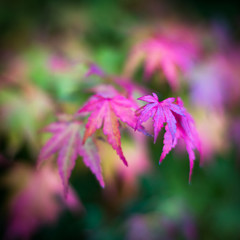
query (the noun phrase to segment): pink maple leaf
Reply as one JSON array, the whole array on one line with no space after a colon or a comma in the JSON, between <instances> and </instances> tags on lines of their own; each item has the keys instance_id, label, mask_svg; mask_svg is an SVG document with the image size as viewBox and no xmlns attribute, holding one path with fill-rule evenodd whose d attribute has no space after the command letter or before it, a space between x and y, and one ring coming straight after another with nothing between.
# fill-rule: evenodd
<instances>
[{"instance_id":1,"label":"pink maple leaf","mask_svg":"<svg viewBox=\"0 0 240 240\"><path fill-rule=\"evenodd\" d=\"M87 138L94 134L94 132L98 129L103 125L103 132L107 137L108 141L116 151L121 160L122 160L126 166L127 162L123 154L121 146L121 137L119 127L119 120L125 123L130 127L135 128L137 120L135 113L136 108L136 103L126 98L119 93L111 87L112 88L104 88L99 92L91 97L82 108L78 110L78 114L85 114L91 113L87 123L85 133L83 138L83 142L85 142ZM139 125L138 129L141 130L141 126ZM108 89L110 91L105 91Z\"/></svg>"},{"instance_id":2,"label":"pink maple leaf","mask_svg":"<svg viewBox=\"0 0 240 240\"><path fill-rule=\"evenodd\" d=\"M153 92L153 96L149 95L144 96L138 99L149 103L144 106L140 108L136 111L138 118L136 128L141 124L146 121L150 118L152 118L154 122L154 144L161 129L166 122L165 129L164 142L163 151L160 157L159 163L161 163L165 156L169 153L171 149L175 147L179 138L182 138L185 142L187 151L189 155L190 167L189 180L190 182L193 166L193 162L195 158L194 150L196 147L200 152L200 143L196 128L195 127L194 121L190 114L186 110L183 105L182 99L178 97L176 103L174 103L175 99L173 98L169 98L163 101L159 102L157 95Z\"/></svg>"},{"instance_id":3,"label":"pink maple leaf","mask_svg":"<svg viewBox=\"0 0 240 240\"><path fill-rule=\"evenodd\" d=\"M56 171L52 166L48 164L43 168L37 171L24 164L15 164L3 179L3 183L7 186L11 194L7 204L10 211L8 225L6 232L6 239L31 239L34 232L40 227L45 224L51 224L56 222L61 212L66 208L70 209L74 214L83 211L83 207L79 199L73 189L70 186L68 198L64 198L61 186L61 181Z\"/></svg>"},{"instance_id":4,"label":"pink maple leaf","mask_svg":"<svg viewBox=\"0 0 240 240\"><path fill-rule=\"evenodd\" d=\"M57 160L59 168L59 172L64 186L64 190L65 196L67 195L68 185L68 181L70 177L73 168L74 168L77 157L81 156L85 165L90 168L90 169L96 177L102 187L104 187L104 183L101 171L100 160L98 153L97 148L92 139L88 139L83 147L82 142L82 135L81 131L83 127L82 123L78 121L64 121L62 122L55 122L47 126L44 130L53 134L52 136L43 147L39 155L38 164L50 157L52 155L58 152L58 158Z\"/></svg>"},{"instance_id":5,"label":"pink maple leaf","mask_svg":"<svg viewBox=\"0 0 240 240\"><path fill-rule=\"evenodd\" d=\"M179 70L184 73L193 65L193 61L196 54L196 50L189 43L185 43L180 41L174 41L170 39L163 36L157 36L148 39L140 43L135 46L130 54L129 59L127 62L125 72L128 75L132 75L135 70L140 63L144 60L145 64L145 76L148 80L152 75L152 74L158 70L161 70L165 76L173 90L177 90L179 88L179 84L178 80L179 76Z\"/></svg>"}]
</instances>

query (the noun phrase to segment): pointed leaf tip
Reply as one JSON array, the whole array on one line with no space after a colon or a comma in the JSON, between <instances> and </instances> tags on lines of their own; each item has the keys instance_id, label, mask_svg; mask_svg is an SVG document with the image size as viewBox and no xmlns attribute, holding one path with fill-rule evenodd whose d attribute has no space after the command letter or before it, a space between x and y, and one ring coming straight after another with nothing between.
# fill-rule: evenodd
<instances>
[{"instance_id":1,"label":"pointed leaf tip","mask_svg":"<svg viewBox=\"0 0 240 240\"><path fill-rule=\"evenodd\" d=\"M126 160L122 162L124 163L126 167L128 167L128 163Z\"/></svg>"},{"instance_id":2,"label":"pointed leaf tip","mask_svg":"<svg viewBox=\"0 0 240 240\"><path fill-rule=\"evenodd\" d=\"M153 97L158 101L159 100L157 94L156 93L152 93Z\"/></svg>"}]
</instances>

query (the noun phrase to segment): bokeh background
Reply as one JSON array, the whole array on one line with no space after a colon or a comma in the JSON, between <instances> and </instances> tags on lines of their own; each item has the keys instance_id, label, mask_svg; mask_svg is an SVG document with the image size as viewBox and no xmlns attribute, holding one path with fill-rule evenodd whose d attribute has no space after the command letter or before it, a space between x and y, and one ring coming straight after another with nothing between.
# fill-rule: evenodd
<instances>
[{"instance_id":1,"label":"bokeh background","mask_svg":"<svg viewBox=\"0 0 240 240\"><path fill-rule=\"evenodd\" d=\"M180 239L240 239L240 144L240 25L239 6L233 1L224 2L192 0L173 1L141 0L103 0L99 1L29 0L2 0L0 4L0 210L0 239L90 239L94 240L123 239L131 240ZM111 77L129 78L131 82L140 85L134 96L138 96L142 90L148 93L156 92L163 98L181 96L187 109L194 117L202 143L202 158L197 154L191 183L188 184L189 161L186 151L180 146L172 151L159 167L158 162L162 147L162 134L155 145L150 138L122 130L122 146L130 167L125 167L108 144L100 139L98 144L106 186L103 190L79 157L70 179L71 190L66 200L62 193L63 189L54 158L50 159L41 169L36 170L36 163L40 149L50 136L40 131L45 126L55 120L58 114L74 114L82 106L89 96L88 89L105 81L98 76L85 77L90 62L97 64ZM172 89L167 76L159 69L155 69L147 81L144 72L144 60L136 64L131 54L139 43L143 43L156 34L172 39L177 45L186 44L193 46L194 51L181 54L182 59L193 58L190 67L178 70L178 88Z\"/></svg>"}]
</instances>

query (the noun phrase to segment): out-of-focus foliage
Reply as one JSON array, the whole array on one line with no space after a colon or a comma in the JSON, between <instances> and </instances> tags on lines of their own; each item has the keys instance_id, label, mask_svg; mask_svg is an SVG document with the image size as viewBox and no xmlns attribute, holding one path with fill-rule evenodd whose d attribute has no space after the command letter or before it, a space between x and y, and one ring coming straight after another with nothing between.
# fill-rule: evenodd
<instances>
[{"instance_id":1,"label":"out-of-focus foliage","mask_svg":"<svg viewBox=\"0 0 240 240\"><path fill-rule=\"evenodd\" d=\"M0 6L0 150L0 239L90 239L94 240L119 239L137 240L142 239L240 239L240 199L239 185L240 179L239 151L240 131L240 70L239 66L240 54L239 7L233 3L185 0L181 1L134 0L128 1L123 0L81 1L31 0L14 1L2 0ZM94 92L107 91L99 84L106 84L113 87L135 105L139 97L156 92L160 101L170 97L181 97L187 110L194 118L201 142L202 160L200 168L198 153L190 184L188 184L188 158L180 140L176 150L170 152L160 167L157 162L163 146L163 132L153 145L152 138L130 128L125 128L127 122L122 120L126 116L124 112L119 113L121 137L121 148L128 162L128 167L124 166L100 129L93 134L100 158L105 187L101 188L93 175L80 159L76 159L75 167L69 178L69 167L65 166L70 185L68 198L63 198L63 189L56 165L57 156L50 156L47 160L48 164L36 169L36 160L41 148L52 137L47 133L43 133L43 128L56 121L58 114L69 114L86 124L87 118L74 115L80 107L84 105ZM146 124L142 132L153 132L151 122ZM85 127L79 130L84 133Z\"/></svg>"},{"instance_id":2,"label":"out-of-focus foliage","mask_svg":"<svg viewBox=\"0 0 240 240\"><path fill-rule=\"evenodd\" d=\"M10 86L0 89L0 103L1 107L0 111L1 115L1 131L8 139L8 149L11 154L17 152L22 145L25 140L30 151L37 151L38 138L37 137L37 131L43 126L41 121L45 120L50 113L54 111L53 103L49 96L40 89L28 84L22 86L17 85L12 87Z\"/></svg>"},{"instance_id":3,"label":"out-of-focus foliage","mask_svg":"<svg viewBox=\"0 0 240 240\"><path fill-rule=\"evenodd\" d=\"M72 212L78 213L83 210L83 209L74 191L70 188L69 198L65 199L62 192L62 185L58 175L55 169L49 165L40 171L37 171L29 166L23 164L15 165L2 180L3 184L7 185L10 189L9 197L7 202L7 206L9 213L8 225L6 233L6 238L13 239L17 238L20 236L25 239L30 238L33 233L42 225L48 223L54 223L57 219L61 211L67 206Z\"/></svg>"},{"instance_id":4,"label":"out-of-focus foliage","mask_svg":"<svg viewBox=\"0 0 240 240\"><path fill-rule=\"evenodd\" d=\"M41 150L39 155L38 162L38 166L45 160L49 158L57 152L58 153L58 157L57 161L60 175L64 186L65 197L67 197L68 189L68 182L71 175L72 170L74 167L78 156L81 156L86 166L89 167L98 180L101 186L104 187L104 183L101 170L100 161L98 154L96 145L92 139L88 139L83 145L83 137L82 130L84 127L82 122L73 120L68 116L64 116L65 120L60 118L58 122L54 122L47 126L44 130L52 134L52 136L46 143Z\"/></svg>"},{"instance_id":5,"label":"out-of-focus foliage","mask_svg":"<svg viewBox=\"0 0 240 240\"><path fill-rule=\"evenodd\" d=\"M152 76L154 72L161 70L168 81L171 88L175 91L179 89L179 81L180 75L178 72L186 73L191 68L196 57L198 52L198 46L196 42L192 43L191 35L190 38L183 28L182 31L178 31L176 34L170 31L166 31L167 33L165 37L161 30L158 37L158 35L149 39L145 40L134 47L126 64L126 68L125 70L126 74L132 76L134 71L142 60L145 60L144 75L148 80ZM183 41L181 38L184 36Z\"/></svg>"}]
</instances>

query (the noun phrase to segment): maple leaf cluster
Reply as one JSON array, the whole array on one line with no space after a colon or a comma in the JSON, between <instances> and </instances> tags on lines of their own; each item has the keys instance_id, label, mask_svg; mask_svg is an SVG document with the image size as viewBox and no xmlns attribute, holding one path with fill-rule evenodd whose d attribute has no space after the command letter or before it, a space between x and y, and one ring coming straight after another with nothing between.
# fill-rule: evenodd
<instances>
[{"instance_id":1,"label":"maple leaf cluster","mask_svg":"<svg viewBox=\"0 0 240 240\"><path fill-rule=\"evenodd\" d=\"M74 168L76 160L79 156L82 157L84 163L95 175L101 186L104 187L104 181L102 175L100 160L97 147L92 136L97 130L103 126L103 132L106 136L109 143L116 152L125 165L127 166L128 164L121 147L121 142L120 123L125 124L133 129L136 129L137 119L135 113L137 106L133 100L127 98L111 86L99 86L93 91L97 91L77 112L72 119L63 119L47 126L44 131L51 133L52 136L43 147L39 155L38 164L40 164L54 154L58 153L57 161L59 168L59 172L63 182L65 195L67 195L68 183L73 168ZM87 113L91 113L85 126L82 121L77 120L78 117L83 118ZM144 132L144 128L140 125L137 128L137 130ZM86 132L83 133L84 127Z\"/></svg>"},{"instance_id":2,"label":"maple leaf cluster","mask_svg":"<svg viewBox=\"0 0 240 240\"><path fill-rule=\"evenodd\" d=\"M189 182L191 175L193 166L193 162L195 158L194 149L200 150L200 145L193 119L183 106L183 102L179 97L174 104L175 98L168 98L160 103L156 94L142 96L138 99L149 103L142 107L137 104L132 95L126 96L118 91L111 85L100 85L91 89L94 93L77 112L74 116L69 119L63 119L49 125L43 130L52 134L52 136L43 147L40 153L38 162L39 164L57 152L58 154L57 162L59 167L59 172L63 183L65 196L67 195L68 187L68 182L78 157L81 157L84 163L92 172L96 177L102 187L105 185L102 174L100 159L95 141L96 137L96 131L101 128L108 142L116 152L119 157L127 167L128 163L124 155L121 145L121 134L120 127L126 126L150 136L146 131L142 125L145 122L151 117L154 122L154 144L158 135L165 123L166 132L164 136L164 144L163 151L160 158L160 162L164 159L166 155L176 144L178 139L182 138L185 142L190 161L190 169ZM104 77L105 75L98 66L91 64L87 73L86 77L93 75ZM89 115L86 125L83 119ZM130 84L122 84L122 86L127 86L129 90Z\"/></svg>"}]
</instances>

